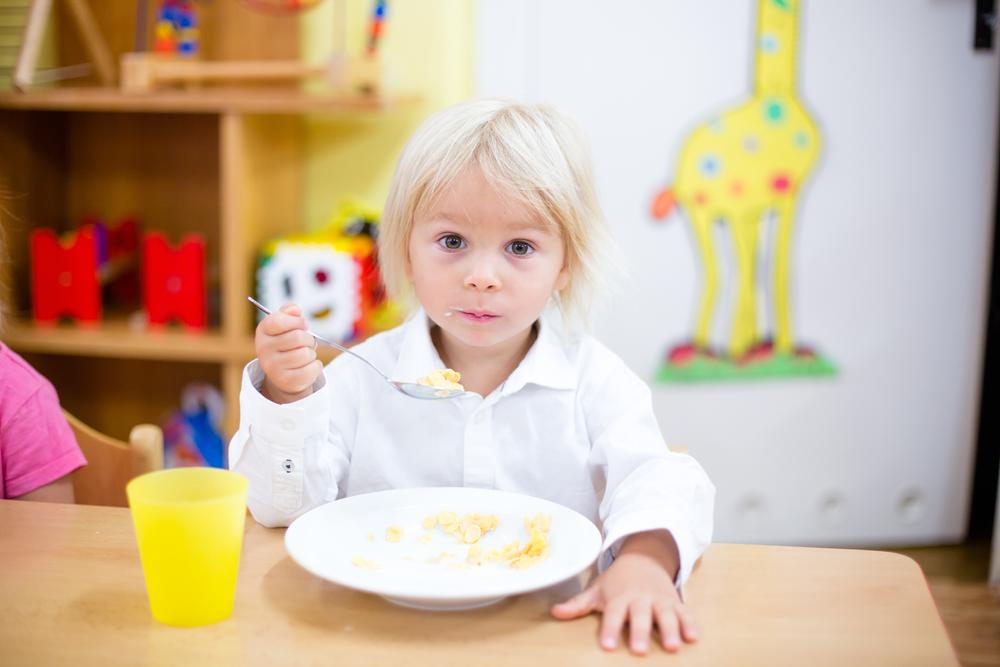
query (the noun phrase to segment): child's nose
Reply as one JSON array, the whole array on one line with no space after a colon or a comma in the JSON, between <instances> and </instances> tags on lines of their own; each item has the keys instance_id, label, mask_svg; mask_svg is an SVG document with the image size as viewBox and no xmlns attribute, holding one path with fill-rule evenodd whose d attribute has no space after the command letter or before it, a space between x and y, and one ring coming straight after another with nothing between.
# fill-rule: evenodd
<instances>
[{"instance_id":1,"label":"child's nose","mask_svg":"<svg viewBox=\"0 0 1000 667\"><path fill-rule=\"evenodd\" d=\"M465 279L465 286L480 291L498 291L501 287L501 280L491 261L476 261L471 268Z\"/></svg>"}]
</instances>

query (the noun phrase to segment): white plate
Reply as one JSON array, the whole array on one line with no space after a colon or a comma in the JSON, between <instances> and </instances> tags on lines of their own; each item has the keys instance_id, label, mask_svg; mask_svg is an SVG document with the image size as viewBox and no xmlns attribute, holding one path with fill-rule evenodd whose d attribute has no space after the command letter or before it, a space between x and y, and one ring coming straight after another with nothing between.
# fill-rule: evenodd
<instances>
[{"instance_id":1,"label":"white plate","mask_svg":"<svg viewBox=\"0 0 1000 667\"><path fill-rule=\"evenodd\" d=\"M510 492L470 488L417 488L384 491L353 496L317 507L295 520L285 534L286 551L302 567L317 576L351 588L377 594L396 604L424 609L443 610L467 609L491 604L506 597L551 586L580 573L593 563L601 547L601 536L595 525L581 514L550 501ZM422 526L424 517L446 511L497 515L501 521L496 529L484 535L478 544L485 552L519 539L522 545L529 539L523 520L539 513L551 516L548 557L525 569L514 569L499 561L457 569L448 565L464 561L470 545L458 544L455 537L436 527L428 544L417 539L427 532ZM388 526L400 526L405 534L400 542L389 542L385 539ZM378 570L369 570L351 563L357 555L379 566ZM456 556L440 563L430 560L446 551Z\"/></svg>"}]
</instances>

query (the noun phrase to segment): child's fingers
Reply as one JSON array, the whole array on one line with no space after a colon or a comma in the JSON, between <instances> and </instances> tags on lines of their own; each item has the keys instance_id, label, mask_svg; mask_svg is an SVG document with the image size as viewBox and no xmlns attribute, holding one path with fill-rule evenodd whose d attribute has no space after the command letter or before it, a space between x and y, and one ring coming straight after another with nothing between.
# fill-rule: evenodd
<instances>
[{"instance_id":1,"label":"child's fingers","mask_svg":"<svg viewBox=\"0 0 1000 667\"><path fill-rule=\"evenodd\" d=\"M553 616L562 620L567 620L580 617L590 613L598 608L599 594L598 590L596 586L593 586L574 596L565 602L554 605L550 610Z\"/></svg>"},{"instance_id":2,"label":"child's fingers","mask_svg":"<svg viewBox=\"0 0 1000 667\"><path fill-rule=\"evenodd\" d=\"M263 333L270 336L274 336L282 334L288 331L300 329L303 330L307 328L305 318L296 310L291 313L283 311L277 311L265 317L257 327Z\"/></svg>"},{"instance_id":3,"label":"child's fingers","mask_svg":"<svg viewBox=\"0 0 1000 667\"><path fill-rule=\"evenodd\" d=\"M312 387L322 370L322 362L316 360L304 367L293 369L287 369L268 375L268 379L280 390L288 394L298 394Z\"/></svg>"},{"instance_id":4,"label":"child's fingers","mask_svg":"<svg viewBox=\"0 0 1000 667\"><path fill-rule=\"evenodd\" d=\"M283 312L296 317L301 316L302 313L301 308L294 303L285 304L279 308L279 312Z\"/></svg>"},{"instance_id":5,"label":"child's fingers","mask_svg":"<svg viewBox=\"0 0 1000 667\"><path fill-rule=\"evenodd\" d=\"M316 349L315 339L303 329L294 329L275 336L273 342L277 351L282 352L286 352L298 349Z\"/></svg>"},{"instance_id":6,"label":"child's fingers","mask_svg":"<svg viewBox=\"0 0 1000 667\"><path fill-rule=\"evenodd\" d=\"M679 650L681 644L678 626L679 624L676 607L664 605L654 605L653 610L656 618L656 622L659 629L661 641L664 649L669 652L675 652Z\"/></svg>"},{"instance_id":7,"label":"child's fingers","mask_svg":"<svg viewBox=\"0 0 1000 667\"><path fill-rule=\"evenodd\" d=\"M620 597L608 601L603 612L599 634L601 647L609 651L615 649L624 624L628 609L627 603Z\"/></svg>"},{"instance_id":8,"label":"child's fingers","mask_svg":"<svg viewBox=\"0 0 1000 667\"><path fill-rule=\"evenodd\" d=\"M283 352L279 352L274 356L273 361L275 366L282 369L293 370L299 369L308 365L317 358L316 350L310 347L299 347L292 350Z\"/></svg>"},{"instance_id":9,"label":"child's fingers","mask_svg":"<svg viewBox=\"0 0 1000 667\"><path fill-rule=\"evenodd\" d=\"M680 624L680 629L682 637L687 642L692 643L698 641L698 634L697 625L693 616L687 608L683 606L678 606L676 611Z\"/></svg>"},{"instance_id":10,"label":"child's fingers","mask_svg":"<svg viewBox=\"0 0 1000 667\"><path fill-rule=\"evenodd\" d=\"M652 626L652 605L647 599L633 600L629 607L628 615L629 621L630 652L637 655L645 655L649 648L649 642Z\"/></svg>"}]
</instances>

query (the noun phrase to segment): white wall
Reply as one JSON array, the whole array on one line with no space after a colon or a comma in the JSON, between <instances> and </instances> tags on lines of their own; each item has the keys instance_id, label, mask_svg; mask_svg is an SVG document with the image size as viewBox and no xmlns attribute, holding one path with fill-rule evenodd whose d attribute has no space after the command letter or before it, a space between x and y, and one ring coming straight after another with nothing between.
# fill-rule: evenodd
<instances>
[{"instance_id":1,"label":"white wall","mask_svg":"<svg viewBox=\"0 0 1000 667\"><path fill-rule=\"evenodd\" d=\"M964 534L969 502L988 278L996 140L998 62L996 54L971 51L973 0L811 0L804 5L800 19L800 92L823 132L824 152L800 203L794 258L795 325L801 341L815 345L841 368L839 378L693 386L654 385L655 408L668 442L687 444L717 484L717 540L829 544L911 544L956 541ZM749 93L755 8L752 0L698 0L591 2L557 0L479 0L477 18L477 93L553 103L580 122L592 143L598 186L606 214L629 262L631 280L594 328L638 373L650 380L666 348L690 336L698 274L686 224L675 215L668 224L653 224L647 212L655 190L670 180L676 155L687 132L710 113L740 101Z\"/></svg>"}]
</instances>

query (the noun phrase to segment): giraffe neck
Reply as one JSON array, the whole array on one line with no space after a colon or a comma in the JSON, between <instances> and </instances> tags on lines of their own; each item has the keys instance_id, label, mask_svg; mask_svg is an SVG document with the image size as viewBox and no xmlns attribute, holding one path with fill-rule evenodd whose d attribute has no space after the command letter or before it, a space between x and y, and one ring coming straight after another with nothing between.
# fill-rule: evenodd
<instances>
[{"instance_id":1,"label":"giraffe neck","mask_svg":"<svg viewBox=\"0 0 1000 667\"><path fill-rule=\"evenodd\" d=\"M795 89L797 18L800 0L758 0L758 16L755 49L756 57L755 66L754 89L756 94L790 93Z\"/></svg>"}]
</instances>

